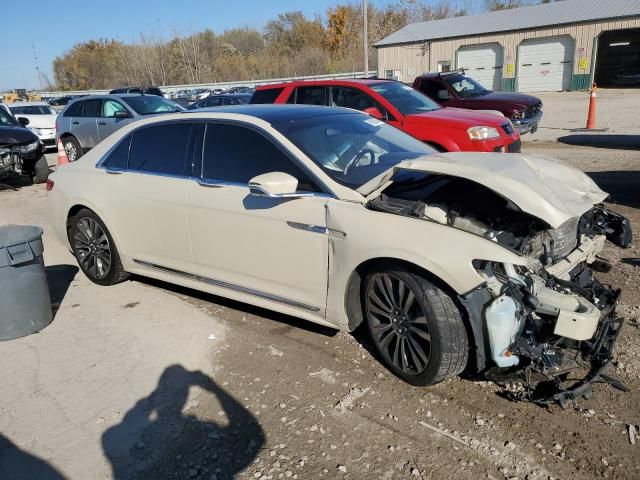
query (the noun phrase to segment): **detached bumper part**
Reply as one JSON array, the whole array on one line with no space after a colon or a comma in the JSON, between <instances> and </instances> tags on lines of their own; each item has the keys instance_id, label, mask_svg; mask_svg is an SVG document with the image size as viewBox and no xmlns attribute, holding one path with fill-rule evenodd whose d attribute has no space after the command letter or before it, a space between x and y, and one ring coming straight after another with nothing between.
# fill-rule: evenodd
<instances>
[{"instance_id":1,"label":"detached bumper part","mask_svg":"<svg viewBox=\"0 0 640 480\"><path fill-rule=\"evenodd\" d=\"M580 305L578 311L574 311L560 310L558 316L554 332L554 334L572 339L581 341L591 339L596 331L601 316L601 312L591 303L580 297L575 297Z\"/></svg>"}]
</instances>

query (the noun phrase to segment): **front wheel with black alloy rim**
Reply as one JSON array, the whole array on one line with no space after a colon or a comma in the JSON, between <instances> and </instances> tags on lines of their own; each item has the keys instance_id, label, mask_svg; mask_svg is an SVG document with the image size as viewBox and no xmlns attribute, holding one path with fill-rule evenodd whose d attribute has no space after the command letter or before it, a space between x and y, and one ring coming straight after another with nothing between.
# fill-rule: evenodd
<instances>
[{"instance_id":1,"label":"front wheel with black alloy rim","mask_svg":"<svg viewBox=\"0 0 640 480\"><path fill-rule=\"evenodd\" d=\"M103 222L92 210L83 209L74 216L71 225L71 230L69 236L72 248L80 267L87 277L94 283L105 286L119 283L127 279L129 275L123 268L118 252L111 236Z\"/></svg>"},{"instance_id":2,"label":"front wheel with black alloy rim","mask_svg":"<svg viewBox=\"0 0 640 480\"><path fill-rule=\"evenodd\" d=\"M467 364L469 349L467 334L461 314L450 296L444 291L423 277L400 266L388 265L371 272L366 278L363 291L366 322L375 347L385 366L393 373L410 384L420 386L431 385L455 376L462 372Z\"/></svg>"},{"instance_id":3,"label":"front wheel with black alloy rim","mask_svg":"<svg viewBox=\"0 0 640 480\"><path fill-rule=\"evenodd\" d=\"M73 162L79 159L82 155L82 149L78 141L75 137L71 136L67 136L63 138L62 143L69 162Z\"/></svg>"}]
</instances>

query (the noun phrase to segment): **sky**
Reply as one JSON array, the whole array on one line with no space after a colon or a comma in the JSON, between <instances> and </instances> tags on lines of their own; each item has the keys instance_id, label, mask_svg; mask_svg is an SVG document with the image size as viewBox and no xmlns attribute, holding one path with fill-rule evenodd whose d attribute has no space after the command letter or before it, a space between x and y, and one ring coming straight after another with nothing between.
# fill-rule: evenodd
<instances>
[{"instance_id":1,"label":"sky","mask_svg":"<svg viewBox=\"0 0 640 480\"><path fill-rule=\"evenodd\" d=\"M300 10L309 16L325 13L327 7L338 4L339 0L103 0L64 0L57 2L38 0L0 0L0 11L2 18L12 20L2 22L3 44L0 48L0 91L18 88L40 88L39 81L35 67L34 46L40 69L53 81L51 67L53 59L71 49L74 44L92 39L104 38L132 42L142 33L167 38L174 32L185 34L209 28L218 33L230 28L246 26L261 29L267 21L286 11Z\"/></svg>"}]
</instances>

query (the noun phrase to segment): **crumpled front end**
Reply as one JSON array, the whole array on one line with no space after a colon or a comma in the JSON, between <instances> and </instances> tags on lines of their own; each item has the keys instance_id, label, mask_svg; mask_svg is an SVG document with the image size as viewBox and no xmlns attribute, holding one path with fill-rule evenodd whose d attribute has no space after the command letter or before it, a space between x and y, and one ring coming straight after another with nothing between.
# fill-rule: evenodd
<instances>
[{"instance_id":1,"label":"crumpled front end","mask_svg":"<svg viewBox=\"0 0 640 480\"><path fill-rule=\"evenodd\" d=\"M493 379L516 372L525 382L525 388L517 397L542 403L557 402L564 406L568 402L590 394L590 385L595 382L605 382L624 390L624 385L603 373L613 357L613 349L623 321L616 316L615 309L620 296L620 290L600 283L593 275L593 271L607 271L611 266L599 256L606 239L621 247L627 247L631 240L631 227L627 219L598 205L580 217L570 220L556 229L543 231L528 239L528 245L525 250L528 261L527 267L477 260L474 266L485 281L490 297L483 309L486 341L490 359L498 368L489 371ZM587 372L576 378L578 371Z\"/></svg>"},{"instance_id":2,"label":"crumpled front end","mask_svg":"<svg viewBox=\"0 0 640 480\"><path fill-rule=\"evenodd\" d=\"M601 284L593 275L594 271L606 271L611 265L598 256L607 240L623 248L630 244L632 232L628 219L606 209L600 202L607 196L582 173L544 160L536 162L521 159L524 166L512 170L508 164L500 175L455 175L420 171L416 169L400 170L382 186L366 205L371 209L410 217L451 227L495 243L524 259L523 266L475 258L473 267L483 282L477 289L458 298L468 315L473 338L477 371L484 371L493 367L493 373L516 373L525 379L527 388L522 396L539 402L554 400L563 403L583 395L594 381L614 382L602 372L611 361L613 347L622 323L616 316L615 309L620 293L618 289ZM573 176L573 181L533 181L546 175L542 166L564 177ZM588 374L573 386L567 386L567 379L582 367ZM518 181L519 172L532 178Z\"/></svg>"}]
</instances>

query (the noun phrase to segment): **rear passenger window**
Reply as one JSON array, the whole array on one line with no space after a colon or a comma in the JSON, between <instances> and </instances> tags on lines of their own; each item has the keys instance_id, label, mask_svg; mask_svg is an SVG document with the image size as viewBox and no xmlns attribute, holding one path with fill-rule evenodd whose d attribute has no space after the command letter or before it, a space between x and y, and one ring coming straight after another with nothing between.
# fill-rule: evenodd
<instances>
[{"instance_id":1,"label":"rear passenger window","mask_svg":"<svg viewBox=\"0 0 640 480\"><path fill-rule=\"evenodd\" d=\"M101 117L101 111L102 99L92 99L90 100L85 100L84 103L81 115L83 117Z\"/></svg>"},{"instance_id":2,"label":"rear passenger window","mask_svg":"<svg viewBox=\"0 0 640 480\"><path fill-rule=\"evenodd\" d=\"M316 87L300 87L296 89L296 104L319 105L326 105L325 94L326 88L324 87L314 86Z\"/></svg>"},{"instance_id":3,"label":"rear passenger window","mask_svg":"<svg viewBox=\"0 0 640 480\"><path fill-rule=\"evenodd\" d=\"M252 104L269 104L274 103L277 98L283 90L285 88L269 88L271 89L256 90L251 99L249 103Z\"/></svg>"},{"instance_id":4,"label":"rear passenger window","mask_svg":"<svg viewBox=\"0 0 640 480\"><path fill-rule=\"evenodd\" d=\"M248 128L233 125L219 124L208 124L205 137L202 178L238 183L248 184L249 180L258 175L275 171L288 173L298 179L298 190L311 191L322 191L301 168L296 165L293 161L269 140L257 132Z\"/></svg>"},{"instance_id":5,"label":"rear passenger window","mask_svg":"<svg viewBox=\"0 0 640 480\"><path fill-rule=\"evenodd\" d=\"M172 175L185 175L185 160L192 123L173 123L144 128L135 132L132 138L129 157L129 169L145 172Z\"/></svg>"},{"instance_id":6,"label":"rear passenger window","mask_svg":"<svg viewBox=\"0 0 640 480\"><path fill-rule=\"evenodd\" d=\"M131 136L129 135L119 143L117 147L113 150L104 164L107 168L112 169L126 169L128 165L128 161L129 149L131 141Z\"/></svg>"}]
</instances>

